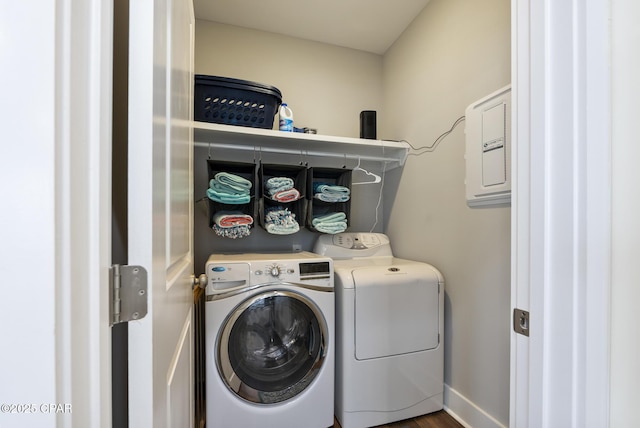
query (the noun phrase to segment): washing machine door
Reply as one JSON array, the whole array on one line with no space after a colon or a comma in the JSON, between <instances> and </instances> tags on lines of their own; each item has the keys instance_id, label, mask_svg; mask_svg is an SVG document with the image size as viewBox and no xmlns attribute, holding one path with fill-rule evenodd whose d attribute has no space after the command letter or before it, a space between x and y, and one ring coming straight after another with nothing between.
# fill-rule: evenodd
<instances>
[{"instance_id":1,"label":"washing machine door","mask_svg":"<svg viewBox=\"0 0 640 428\"><path fill-rule=\"evenodd\" d=\"M272 290L255 295L241 303L228 317L219 336L217 352L218 367L221 377L229 388L241 398L255 403L272 404L287 400L301 393L314 380L321 368L326 354L327 324L317 305L302 294L285 290Z\"/></svg>"}]
</instances>

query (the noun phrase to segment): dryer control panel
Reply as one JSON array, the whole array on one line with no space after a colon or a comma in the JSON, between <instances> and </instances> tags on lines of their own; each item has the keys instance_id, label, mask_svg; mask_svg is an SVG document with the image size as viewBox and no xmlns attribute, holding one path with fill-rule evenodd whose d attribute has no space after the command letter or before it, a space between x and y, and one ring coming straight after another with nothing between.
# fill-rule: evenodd
<instances>
[{"instance_id":1,"label":"dryer control panel","mask_svg":"<svg viewBox=\"0 0 640 428\"><path fill-rule=\"evenodd\" d=\"M378 233L366 233L343 233L332 235L321 235L318 239L314 248L314 253L338 259L346 259L360 257L393 256L389 240L386 235Z\"/></svg>"}]
</instances>

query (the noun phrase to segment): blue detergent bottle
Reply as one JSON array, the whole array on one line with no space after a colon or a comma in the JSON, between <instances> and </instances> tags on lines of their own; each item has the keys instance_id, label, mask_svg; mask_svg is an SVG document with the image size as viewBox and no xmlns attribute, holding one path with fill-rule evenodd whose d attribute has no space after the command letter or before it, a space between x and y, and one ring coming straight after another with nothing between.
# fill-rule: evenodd
<instances>
[{"instance_id":1,"label":"blue detergent bottle","mask_svg":"<svg viewBox=\"0 0 640 428\"><path fill-rule=\"evenodd\" d=\"M293 113L286 103L282 103L279 109L279 130L287 132L293 132Z\"/></svg>"}]
</instances>

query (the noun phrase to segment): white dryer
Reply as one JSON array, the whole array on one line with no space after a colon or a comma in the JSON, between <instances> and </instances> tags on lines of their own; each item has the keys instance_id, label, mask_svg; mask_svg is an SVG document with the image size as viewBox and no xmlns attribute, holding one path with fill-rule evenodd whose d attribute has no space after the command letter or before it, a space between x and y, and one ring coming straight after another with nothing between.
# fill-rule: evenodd
<instances>
[{"instance_id":1,"label":"white dryer","mask_svg":"<svg viewBox=\"0 0 640 428\"><path fill-rule=\"evenodd\" d=\"M334 258L336 303L336 382L335 411L342 428L362 428L385 424L433 412L443 408L443 363L444 281L440 272L430 264L397 258L393 256L388 237L378 233L344 233L320 236L314 248L314 253Z\"/></svg>"},{"instance_id":2,"label":"white dryer","mask_svg":"<svg viewBox=\"0 0 640 428\"><path fill-rule=\"evenodd\" d=\"M206 424L208 428L227 428L231 427L254 428L280 427L285 428L326 428L334 425L334 276L332 259L308 252L278 254L212 254L206 264L207 281L205 310L206 396Z\"/></svg>"}]
</instances>

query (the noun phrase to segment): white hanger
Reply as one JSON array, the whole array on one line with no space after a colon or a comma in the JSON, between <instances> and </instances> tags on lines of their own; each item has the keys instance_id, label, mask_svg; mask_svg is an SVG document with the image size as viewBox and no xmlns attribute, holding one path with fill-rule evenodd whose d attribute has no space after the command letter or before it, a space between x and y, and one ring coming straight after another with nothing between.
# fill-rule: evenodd
<instances>
[{"instance_id":1,"label":"white hanger","mask_svg":"<svg viewBox=\"0 0 640 428\"><path fill-rule=\"evenodd\" d=\"M360 158L358 158L358 164L353 169L353 171L361 171L365 173L365 174L375 178L371 181L353 182L352 181L352 185L369 184L381 183L382 178L378 175L370 172L360 167Z\"/></svg>"}]
</instances>

